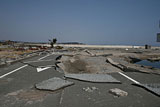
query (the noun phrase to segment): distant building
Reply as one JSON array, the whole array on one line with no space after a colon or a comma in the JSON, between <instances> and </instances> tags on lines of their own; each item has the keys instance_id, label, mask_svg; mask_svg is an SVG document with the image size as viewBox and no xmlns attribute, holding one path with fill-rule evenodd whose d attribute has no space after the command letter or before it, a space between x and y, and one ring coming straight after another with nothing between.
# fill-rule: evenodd
<instances>
[{"instance_id":1,"label":"distant building","mask_svg":"<svg viewBox=\"0 0 160 107\"><path fill-rule=\"evenodd\" d=\"M15 42L10 40L7 40L3 42L3 45L14 45Z\"/></svg>"},{"instance_id":2,"label":"distant building","mask_svg":"<svg viewBox=\"0 0 160 107\"><path fill-rule=\"evenodd\" d=\"M160 42L160 33L157 33L157 42Z\"/></svg>"}]
</instances>

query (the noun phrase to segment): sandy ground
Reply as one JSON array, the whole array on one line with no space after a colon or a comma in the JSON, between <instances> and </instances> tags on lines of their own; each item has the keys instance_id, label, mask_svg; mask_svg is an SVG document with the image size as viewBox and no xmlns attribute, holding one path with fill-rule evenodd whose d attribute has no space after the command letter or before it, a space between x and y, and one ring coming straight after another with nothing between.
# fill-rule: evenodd
<instances>
[{"instance_id":1,"label":"sandy ground","mask_svg":"<svg viewBox=\"0 0 160 107\"><path fill-rule=\"evenodd\" d=\"M139 48L143 49L146 47L144 46L139 46L131 45L133 46L129 45L85 45L77 44L79 45L73 44L56 44L55 46L69 47L72 47L79 48L77 47L82 48L125 48L123 49L130 48L135 48L135 49ZM160 49L160 47L154 46L152 46L152 49Z\"/></svg>"}]
</instances>

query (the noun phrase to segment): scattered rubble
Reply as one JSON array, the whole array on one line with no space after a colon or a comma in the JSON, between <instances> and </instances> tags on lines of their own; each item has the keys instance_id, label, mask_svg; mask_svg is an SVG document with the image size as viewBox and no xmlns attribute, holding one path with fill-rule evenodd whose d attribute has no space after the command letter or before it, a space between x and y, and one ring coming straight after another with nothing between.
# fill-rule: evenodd
<instances>
[{"instance_id":1,"label":"scattered rubble","mask_svg":"<svg viewBox=\"0 0 160 107\"><path fill-rule=\"evenodd\" d=\"M62 70L66 73L106 73L121 72L126 71L137 72L152 73L156 74L160 74L160 70L156 69L152 67L143 66L136 64L135 63L135 62L143 60L150 60L155 61L159 60L160 56L160 50L158 49L147 50L145 49L140 48L136 48L132 47L134 48L126 48L129 50L125 50L120 48L116 49L112 48L114 49L94 48L80 48L82 49L77 48L77 50L72 51L62 52L62 55L64 55L62 58L65 56L69 57L62 61L61 67L62 66L63 67ZM104 63L107 61L109 63Z\"/></svg>"},{"instance_id":2,"label":"scattered rubble","mask_svg":"<svg viewBox=\"0 0 160 107\"><path fill-rule=\"evenodd\" d=\"M98 88L94 87L87 87L82 89L87 92L92 92L96 90L98 90Z\"/></svg>"},{"instance_id":3,"label":"scattered rubble","mask_svg":"<svg viewBox=\"0 0 160 107\"><path fill-rule=\"evenodd\" d=\"M11 51L7 50L9 51L0 51L0 65L9 64L15 61L18 61L23 59L28 58L35 56L39 54L39 51L30 51L32 50L28 51L30 50L26 51L19 51L9 50Z\"/></svg>"},{"instance_id":4,"label":"scattered rubble","mask_svg":"<svg viewBox=\"0 0 160 107\"><path fill-rule=\"evenodd\" d=\"M74 84L75 83L66 80L60 79L62 78L55 77L50 79L40 82L42 83L40 83L36 84L35 87L40 90L44 90L53 91L66 87Z\"/></svg>"},{"instance_id":5,"label":"scattered rubble","mask_svg":"<svg viewBox=\"0 0 160 107\"><path fill-rule=\"evenodd\" d=\"M67 78L70 78L79 80L88 82L92 82L105 83L119 83L121 82L117 80L110 75L104 74L65 74L66 79Z\"/></svg>"},{"instance_id":6,"label":"scattered rubble","mask_svg":"<svg viewBox=\"0 0 160 107\"><path fill-rule=\"evenodd\" d=\"M124 60L123 59L123 58L116 57L112 58L114 57L110 58L107 58L107 62L111 63L112 65L120 69L125 72L129 72L127 71L132 72L140 72L147 73L160 74L160 69L154 68L153 70L153 67L145 66L140 65L127 62Z\"/></svg>"},{"instance_id":7,"label":"scattered rubble","mask_svg":"<svg viewBox=\"0 0 160 107\"><path fill-rule=\"evenodd\" d=\"M118 97L125 96L129 95L128 94L127 92L117 88L113 88L115 89L110 89L109 92L110 93Z\"/></svg>"},{"instance_id":8,"label":"scattered rubble","mask_svg":"<svg viewBox=\"0 0 160 107\"><path fill-rule=\"evenodd\" d=\"M74 79L87 82L96 83L121 83L120 81L107 74L108 73L118 72L129 71L143 72L160 74L159 70L152 69L131 63L133 60L133 62L138 60L136 59L140 59L142 58L138 55L143 55L144 51L143 50L139 51L139 52L135 50L133 51L130 49L123 50L123 51L119 49L115 50L109 49L111 50L96 50L82 49L82 52L76 48L74 49L73 47L73 51L71 48L69 51L65 52L60 52L59 54L64 56L62 57L63 58L59 57L55 60L59 60L62 62L57 64L56 63L58 62L54 62L51 60L41 62L39 61L38 65L36 62L28 63L26 64L30 64L34 66L39 66L44 67L41 65L51 64L51 66L55 65L58 65L59 69L60 72L64 73L66 78ZM55 93L55 90L58 90L74 84L75 83L56 77L50 79L40 82L42 83L35 84L35 86L36 90L21 90L7 94L7 97L13 97L17 99L15 100L23 100L27 101L28 104L32 104L35 101L43 101L45 97L51 93ZM146 89L159 96L160 96L160 84L135 84ZM128 96L128 92L122 90L117 88L113 88L115 89L110 89L108 92L113 95L117 97L126 96ZM96 87L94 86L92 87L86 87L82 88L82 90L89 93L96 92L96 90L100 90ZM11 79L5 79L0 81L1 84L5 84L13 80ZM159 57L148 58L147 55L143 58L147 58L151 60L157 60ZM63 89L60 100L60 104L62 103L64 91ZM38 71L44 70L45 68L41 68L37 68ZM46 53L40 53L43 54L48 54ZM45 67L50 69L50 66L49 67ZM98 51L97 53L94 51ZM1 59L4 60L3 63L5 59ZM129 56L124 56L127 55ZM71 89L72 91L72 86Z\"/></svg>"}]
</instances>

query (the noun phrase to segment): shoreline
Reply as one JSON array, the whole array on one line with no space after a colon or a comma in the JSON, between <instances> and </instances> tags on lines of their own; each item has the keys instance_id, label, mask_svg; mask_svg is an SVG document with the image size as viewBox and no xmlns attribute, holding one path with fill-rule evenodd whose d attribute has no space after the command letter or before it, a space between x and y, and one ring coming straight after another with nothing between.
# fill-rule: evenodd
<instances>
[{"instance_id":1,"label":"shoreline","mask_svg":"<svg viewBox=\"0 0 160 107\"><path fill-rule=\"evenodd\" d=\"M123 48L127 49L125 48L139 49L145 49L145 46L136 46L132 45L134 46L128 45L87 45L77 44L79 45L75 44L55 44L55 46L69 47L73 47L78 48L76 47L83 48ZM156 46L151 46L151 49L160 49L160 47Z\"/></svg>"}]
</instances>

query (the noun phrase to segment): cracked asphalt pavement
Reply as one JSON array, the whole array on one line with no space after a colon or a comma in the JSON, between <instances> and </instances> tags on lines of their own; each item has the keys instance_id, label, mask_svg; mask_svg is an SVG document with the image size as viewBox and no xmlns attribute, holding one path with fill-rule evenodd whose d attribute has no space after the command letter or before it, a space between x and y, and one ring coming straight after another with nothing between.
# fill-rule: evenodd
<instances>
[{"instance_id":1,"label":"cracked asphalt pavement","mask_svg":"<svg viewBox=\"0 0 160 107\"><path fill-rule=\"evenodd\" d=\"M132 81L116 72L107 74L122 82L121 84L111 83L95 83L91 82L81 81L74 79L64 78L64 73L57 71L55 65L58 55L52 54L45 55L41 55L24 60L23 62L29 62L27 63L18 62L8 66L0 68L0 107L90 107L88 106L95 107L107 107L105 106L112 107L159 107L160 103L160 97L146 90L141 87L134 86ZM54 91L39 90L35 88L35 84L36 84L54 77L58 77L72 82L75 84L70 86ZM122 74L124 74L137 81L144 84L147 83L160 83L160 75L142 73L134 72L126 72ZM109 93L109 89L118 88L128 93L128 95L123 97L118 97L113 95ZM40 67L50 66L50 68L37 72L37 67ZM89 92L84 90L88 88L88 87L92 89L93 87L96 89Z\"/></svg>"}]
</instances>

